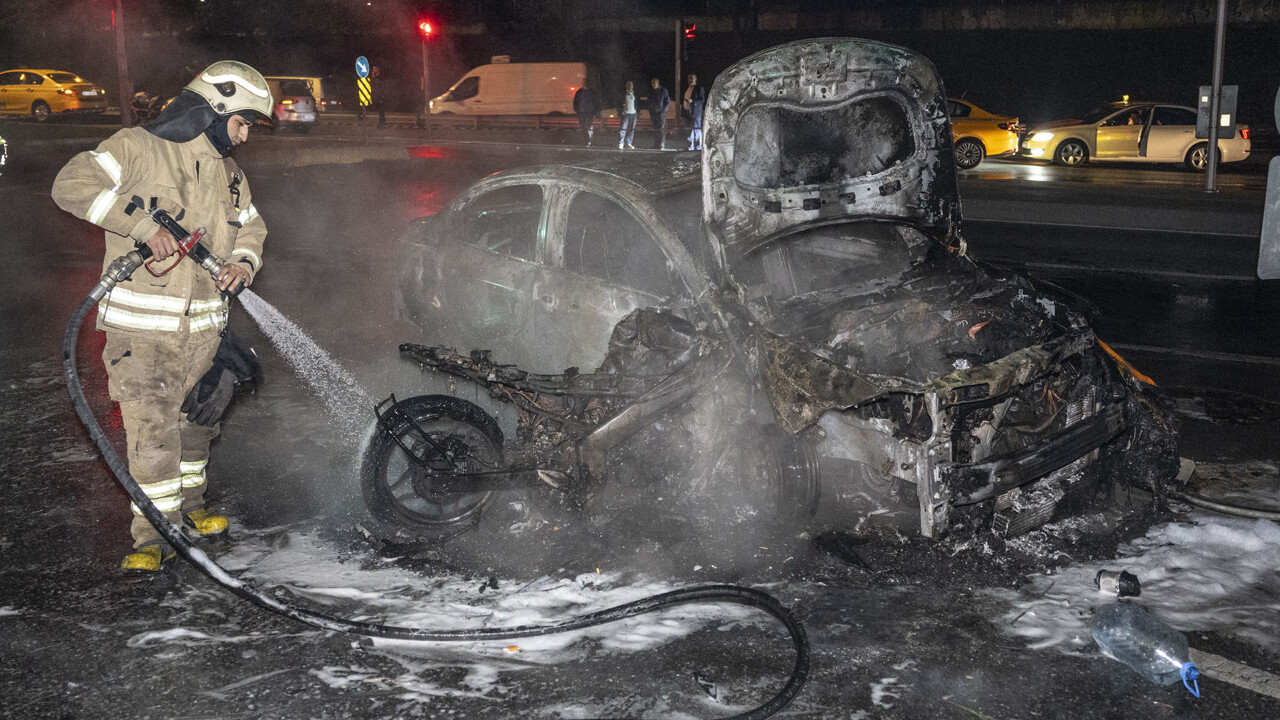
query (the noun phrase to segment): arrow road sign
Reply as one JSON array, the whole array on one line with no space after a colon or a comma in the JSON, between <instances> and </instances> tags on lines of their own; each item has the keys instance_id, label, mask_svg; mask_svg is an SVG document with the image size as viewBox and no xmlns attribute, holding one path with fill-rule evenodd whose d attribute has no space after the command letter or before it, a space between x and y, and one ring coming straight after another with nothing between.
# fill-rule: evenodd
<instances>
[{"instance_id":1,"label":"arrow road sign","mask_svg":"<svg viewBox=\"0 0 1280 720\"><path fill-rule=\"evenodd\" d=\"M356 60L356 72L359 78L365 78L369 76L370 64L366 57L360 55Z\"/></svg>"}]
</instances>

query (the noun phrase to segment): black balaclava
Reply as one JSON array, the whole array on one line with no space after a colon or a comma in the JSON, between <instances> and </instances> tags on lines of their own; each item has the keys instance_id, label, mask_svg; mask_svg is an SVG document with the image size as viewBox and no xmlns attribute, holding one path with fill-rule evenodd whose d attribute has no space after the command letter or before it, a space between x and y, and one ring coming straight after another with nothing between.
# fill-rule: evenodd
<instances>
[{"instance_id":1,"label":"black balaclava","mask_svg":"<svg viewBox=\"0 0 1280 720\"><path fill-rule=\"evenodd\" d=\"M224 158L231 154L232 144L227 131L227 122L231 115L219 115L204 97L189 89L184 89L157 117L145 130L167 141L181 143L190 141L203 134L207 136L214 147Z\"/></svg>"},{"instance_id":2,"label":"black balaclava","mask_svg":"<svg viewBox=\"0 0 1280 720\"><path fill-rule=\"evenodd\" d=\"M222 157L229 157L234 146L228 133L229 121L233 114L217 115L213 123L205 129L204 133Z\"/></svg>"}]
</instances>

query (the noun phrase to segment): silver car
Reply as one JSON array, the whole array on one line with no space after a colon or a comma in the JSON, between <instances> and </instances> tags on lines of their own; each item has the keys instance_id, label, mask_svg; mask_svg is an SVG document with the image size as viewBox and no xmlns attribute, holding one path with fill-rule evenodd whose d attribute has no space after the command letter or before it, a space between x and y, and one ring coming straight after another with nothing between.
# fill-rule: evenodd
<instances>
[{"instance_id":1,"label":"silver car","mask_svg":"<svg viewBox=\"0 0 1280 720\"><path fill-rule=\"evenodd\" d=\"M1090 162L1181 163L1194 170L1204 171L1208 162L1208 142L1195 137L1197 111L1189 107L1151 103L1125 103L1108 106L1093 112L1080 120L1063 120L1037 126L1027 133L1020 147L1021 154L1029 157L1050 160L1060 165L1075 166ZM1250 129L1245 125L1238 125L1233 135L1219 139L1220 162L1239 162L1249 157L1251 150Z\"/></svg>"}]
</instances>

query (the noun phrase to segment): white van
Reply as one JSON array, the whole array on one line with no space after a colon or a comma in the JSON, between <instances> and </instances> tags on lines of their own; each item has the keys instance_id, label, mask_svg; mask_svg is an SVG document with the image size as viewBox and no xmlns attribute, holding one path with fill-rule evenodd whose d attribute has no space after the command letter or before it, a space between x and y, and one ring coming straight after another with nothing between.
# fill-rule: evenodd
<instances>
[{"instance_id":1,"label":"white van","mask_svg":"<svg viewBox=\"0 0 1280 720\"><path fill-rule=\"evenodd\" d=\"M589 78L593 87L599 88L598 75L594 69L582 62L548 63L498 63L480 66L468 72L446 92L430 101L431 114L487 115L522 115L573 114L573 97L582 84L584 77Z\"/></svg>"}]
</instances>

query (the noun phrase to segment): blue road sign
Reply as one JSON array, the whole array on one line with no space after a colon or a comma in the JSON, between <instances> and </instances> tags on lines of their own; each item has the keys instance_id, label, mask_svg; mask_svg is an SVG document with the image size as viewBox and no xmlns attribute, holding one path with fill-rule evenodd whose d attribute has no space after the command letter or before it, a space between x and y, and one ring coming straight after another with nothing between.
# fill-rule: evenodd
<instances>
[{"instance_id":1,"label":"blue road sign","mask_svg":"<svg viewBox=\"0 0 1280 720\"><path fill-rule=\"evenodd\" d=\"M360 55L356 60L356 71L359 78L365 78L369 76L370 64L366 57Z\"/></svg>"}]
</instances>

